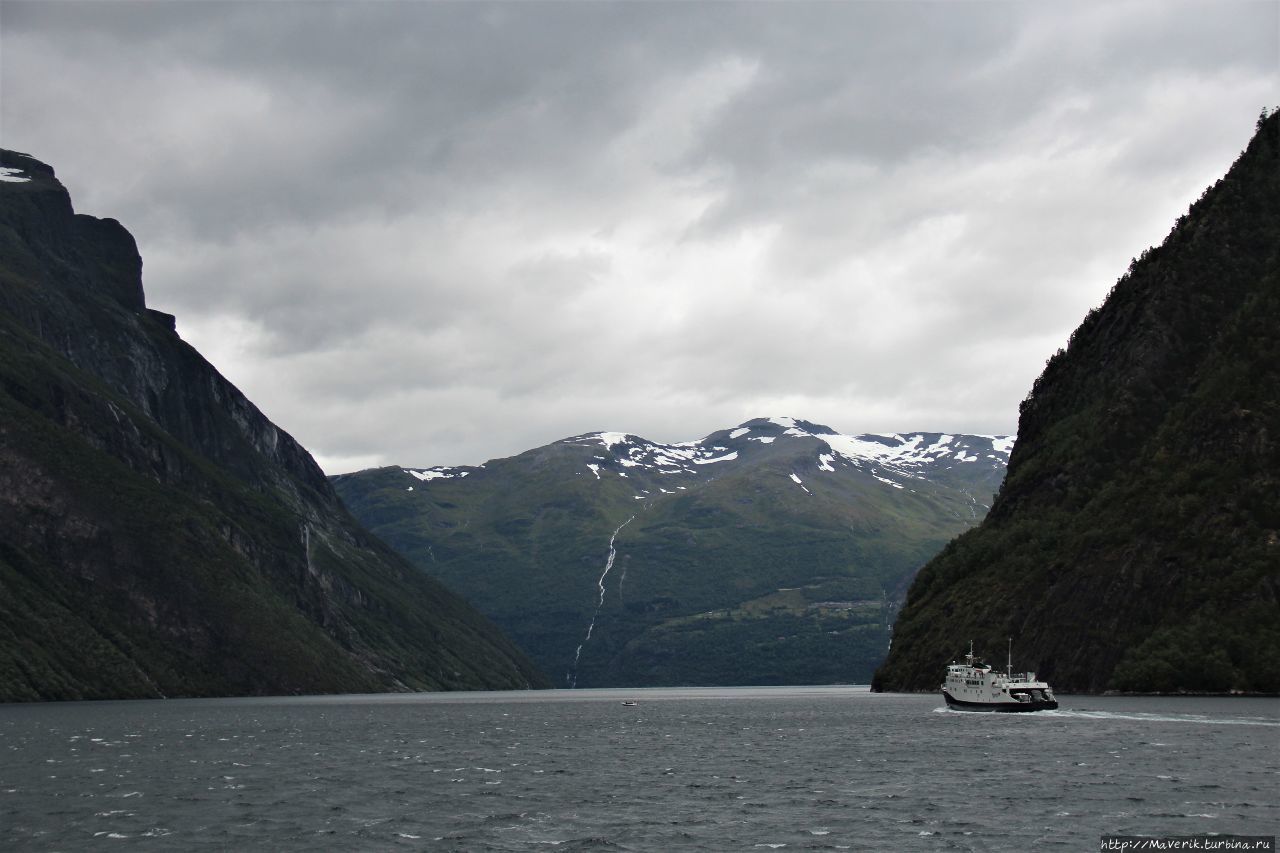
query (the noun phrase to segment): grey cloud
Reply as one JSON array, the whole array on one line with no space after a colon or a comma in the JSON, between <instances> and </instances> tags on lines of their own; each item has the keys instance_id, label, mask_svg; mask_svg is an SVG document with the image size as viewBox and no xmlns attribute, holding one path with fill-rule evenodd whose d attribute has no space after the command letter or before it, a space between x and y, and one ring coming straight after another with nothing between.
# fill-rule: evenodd
<instances>
[{"instance_id":1,"label":"grey cloud","mask_svg":"<svg viewBox=\"0 0 1280 853\"><path fill-rule=\"evenodd\" d=\"M1276 96L1276 4L1042 3L5 3L0 115L6 143L54 163L81 210L121 218L140 240L150 303L179 314L179 328L272 416L330 463L471 464L588 429L621 429L679 441L760 414L792 414L851 430L1012 431L1017 403L1045 360L1143 247L1156 241L1245 141L1258 107Z\"/></svg>"}]
</instances>

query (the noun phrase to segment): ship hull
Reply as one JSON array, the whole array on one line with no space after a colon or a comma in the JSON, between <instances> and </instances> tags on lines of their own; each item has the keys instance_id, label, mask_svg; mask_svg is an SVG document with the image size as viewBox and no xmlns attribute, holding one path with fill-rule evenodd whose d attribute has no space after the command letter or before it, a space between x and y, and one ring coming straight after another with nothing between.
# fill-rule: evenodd
<instances>
[{"instance_id":1,"label":"ship hull","mask_svg":"<svg viewBox=\"0 0 1280 853\"><path fill-rule=\"evenodd\" d=\"M980 712L1021 713L1048 710L1056 710L1059 706L1056 700L1035 701L1027 702L1011 702L989 703L963 701L952 696L944 689L942 693L948 707L957 710Z\"/></svg>"}]
</instances>

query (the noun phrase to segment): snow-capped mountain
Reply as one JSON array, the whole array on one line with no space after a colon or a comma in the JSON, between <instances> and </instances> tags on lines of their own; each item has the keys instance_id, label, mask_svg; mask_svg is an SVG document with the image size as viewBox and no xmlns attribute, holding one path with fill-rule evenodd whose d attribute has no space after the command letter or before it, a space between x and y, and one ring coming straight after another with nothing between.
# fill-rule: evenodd
<instances>
[{"instance_id":1,"label":"snow-capped mountain","mask_svg":"<svg viewBox=\"0 0 1280 853\"><path fill-rule=\"evenodd\" d=\"M895 488L909 488L913 481L928 481L941 471L963 466L979 471L1003 471L1014 440L1007 436L962 436L934 433L844 435L817 424L785 417L752 420L732 430L717 432L700 441L666 445L628 434L608 432L589 434L564 441L594 447L603 447L607 455L596 455L602 465L591 465L594 474L610 460L618 466L618 474L634 468L665 475L704 475L703 466L736 461L751 454L762 454L781 438L784 446L794 439L808 439L813 449L813 462L817 471L834 473L837 467L854 467Z\"/></svg>"},{"instance_id":2,"label":"snow-capped mountain","mask_svg":"<svg viewBox=\"0 0 1280 853\"><path fill-rule=\"evenodd\" d=\"M713 479L724 469L798 451L811 448L811 466L803 466L810 471L835 474L838 468L855 468L888 487L910 490L953 473L958 481L989 484L993 492L1003 474L1014 438L1000 435L960 435L924 432L846 435L828 427L788 417L754 419L732 429L718 431L700 440L666 444L624 432L595 432L564 439L557 445L578 447L590 452L583 464L587 472L598 480L610 475L648 482L653 474L660 483L659 493L670 494L689 485L688 480ZM420 481L462 478L486 466L403 469L406 474ZM637 488L636 500L654 497L652 490ZM797 473L787 475L799 486L805 485Z\"/></svg>"},{"instance_id":3,"label":"snow-capped mountain","mask_svg":"<svg viewBox=\"0 0 1280 853\"><path fill-rule=\"evenodd\" d=\"M770 683L866 680L884 653L889 623L915 570L947 540L980 520L1000 483L1013 441L1007 437L921 432L849 435L802 419L758 418L699 440L669 444L622 432L591 432L479 466L380 469L335 477L334 484L355 515L423 568L466 596L517 640L551 676L567 686L716 683Z\"/></svg>"}]
</instances>

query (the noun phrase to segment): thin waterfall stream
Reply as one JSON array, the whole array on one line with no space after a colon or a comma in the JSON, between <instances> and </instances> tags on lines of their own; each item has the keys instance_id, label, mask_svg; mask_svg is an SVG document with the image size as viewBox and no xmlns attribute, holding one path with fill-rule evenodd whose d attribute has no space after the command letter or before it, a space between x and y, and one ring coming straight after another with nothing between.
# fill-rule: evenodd
<instances>
[{"instance_id":1,"label":"thin waterfall stream","mask_svg":"<svg viewBox=\"0 0 1280 853\"><path fill-rule=\"evenodd\" d=\"M616 556L615 540L622 529L635 519L634 514L615 529L609 541L609 551L603 571L597 582L599 593L598 601L590 621L584 640L577 647L572 665L565 678L569 688L576 688L578 665L583 648L590 639L599 613L604 601L606 589L605 582L608 575L613 566Z\"/></svg>"}]
</instances>

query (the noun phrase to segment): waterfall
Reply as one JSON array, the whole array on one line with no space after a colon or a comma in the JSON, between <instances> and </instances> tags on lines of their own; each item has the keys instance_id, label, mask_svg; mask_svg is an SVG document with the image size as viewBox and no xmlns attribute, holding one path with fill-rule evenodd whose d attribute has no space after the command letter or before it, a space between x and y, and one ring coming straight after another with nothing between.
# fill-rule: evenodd
<instances>
[{"instance_id":1,"label":"waterfall","mask_svg":"<svg viewBox=\"0 0 1280 853\"><path fill-rule=\"evenodd\" d=\"M606 589L605 584L606 579L614 563L616 556L615 541L621 530L634 519L634 515L614 530L609 542L609 550L603 571L597 582L599 593L598 601L590 621L584 640L577 647L572 665L566 676L566 681L570 689L576 688L577 673L581 652L586 643L590 640L597 618L604 601Z\"/></svg>"}]
</instances>

